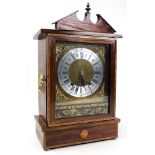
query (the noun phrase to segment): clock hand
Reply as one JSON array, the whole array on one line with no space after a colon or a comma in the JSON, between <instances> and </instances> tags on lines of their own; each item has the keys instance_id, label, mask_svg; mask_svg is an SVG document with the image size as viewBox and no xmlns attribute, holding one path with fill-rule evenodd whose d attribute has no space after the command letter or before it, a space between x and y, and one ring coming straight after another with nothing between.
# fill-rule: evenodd
<instances>
[{"instance_id":1,"label":"clock hand","mask_svg":"<svg viewBox=\"0 0 155 155\"><path fill-rule=\"evenodd\" d=\"M84 75L84 71L82 69L79 73L79 78L78 79L80 83L80 85L84 86L85 84Z\"/></svg>"}]
</instances>

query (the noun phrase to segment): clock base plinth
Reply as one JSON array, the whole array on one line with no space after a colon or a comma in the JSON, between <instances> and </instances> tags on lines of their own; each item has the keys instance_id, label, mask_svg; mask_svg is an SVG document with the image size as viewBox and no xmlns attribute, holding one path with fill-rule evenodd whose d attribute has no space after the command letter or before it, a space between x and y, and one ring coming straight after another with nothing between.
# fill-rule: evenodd
<instances>
[{"instance_id":1,"label":"clock base plinth","mask_svg":"<svg viewBox=\"0 0 155 155\"><path fill-rule=\"evenodd\" d=\"M71 125L57 126L49 127L47 126L45 121L39 116L35 116L36 122L36 133L44 149L45 150L72 145L80 144L98 141L112 139L116 139L118 135L118 124L120 121L118 118L114 117L112 119L108 120L101 121L88 123L79 124Z\"/></svg>"}]
</instances>

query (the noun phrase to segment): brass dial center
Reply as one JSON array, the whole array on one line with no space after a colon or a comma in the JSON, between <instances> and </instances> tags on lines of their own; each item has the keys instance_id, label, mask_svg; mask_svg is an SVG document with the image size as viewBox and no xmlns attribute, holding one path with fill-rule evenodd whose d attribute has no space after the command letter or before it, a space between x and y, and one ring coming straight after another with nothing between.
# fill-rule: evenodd
<instances>
[{"instance_id":1,"label":"brass dial center","mask_svg":"<svg viewBox=\"0 0 155 155\"><path fill-rule=\"evenodd\" d=\"M70 65L69 70L69 77L71 81L71 83L72 83L78 86L83 86L88 85L88 83L92 80L94 73L93 67L92 67L91 63L87 60L81 59L77 59L79 60L76 60Z\"/></svg>"}]
</instances>

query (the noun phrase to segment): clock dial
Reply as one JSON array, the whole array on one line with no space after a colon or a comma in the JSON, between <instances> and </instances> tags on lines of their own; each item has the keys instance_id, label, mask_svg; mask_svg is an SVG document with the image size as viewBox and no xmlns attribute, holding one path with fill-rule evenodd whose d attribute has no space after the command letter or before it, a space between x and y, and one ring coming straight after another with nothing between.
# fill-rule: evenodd
<instances>
[{"instance_id":1,"label":"clock dial","mask_svg":"<svg viewBox=\"0 0 155 155\"><path fill-rule=\"evenodd\" d=\"M57 64L56 62L57 78L58 78L56 88L56 105L55 107L56 113L55 117L59 119L60 118L70 118L83 116L87 116L99 114L105 114L109 112L109 75L110 67L109 69L110 59L110 46L108 45L95 44L74 42L56 42L56 58Z\"/></svg>"},{"instance_id":2,"label":"clock dial","mask_svg":"<svg viewBox=\"0 0 155 155\"><path fill-rule=\"evenodd\" d=\"M69 50L62 58L58 66L58 79L60 84L64 91L72 96L77 97L84 97L88 96L92 94L98 89L101 84L103 77L103 67L102 63L97 55L92 51L88 49L84 48L76 48Z\"/></svg>"}]
</instances>

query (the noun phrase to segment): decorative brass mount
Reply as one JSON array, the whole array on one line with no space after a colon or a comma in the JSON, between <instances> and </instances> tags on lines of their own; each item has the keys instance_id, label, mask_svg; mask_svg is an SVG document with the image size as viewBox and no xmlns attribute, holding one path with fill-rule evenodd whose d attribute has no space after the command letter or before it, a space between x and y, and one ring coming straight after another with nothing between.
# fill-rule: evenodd
<instances>
[{"instance_id":1,"label":"decorative brass mount","mask_svg":"<svg viewBox=\"0 0 155 155\"><path fill-rule=\"evenodd\" d=\"M40 73L39 82L39 89L40 91L44 91L45 87L46 78L45 75L41 74Z\"/></svg>"}]
</instances>

